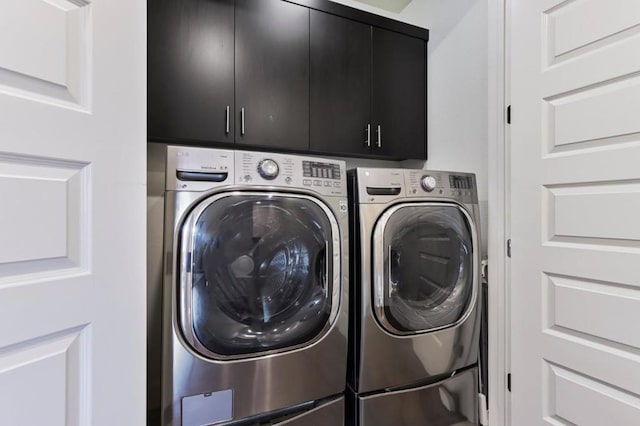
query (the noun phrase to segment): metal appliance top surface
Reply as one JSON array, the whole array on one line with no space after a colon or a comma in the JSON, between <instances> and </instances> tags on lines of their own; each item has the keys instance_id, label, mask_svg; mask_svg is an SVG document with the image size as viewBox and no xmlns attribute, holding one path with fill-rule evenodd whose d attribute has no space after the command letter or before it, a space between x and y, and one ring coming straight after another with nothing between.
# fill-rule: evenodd
<instances>
[{"instance_id":1,"label":"metal appliance top surface","mask_svg":"<svg viewBox=\"0 0 640 426\"><path fill-rule=\"evenodd\" d=\"M167 151L166 178L166 191L205 191L220 187L236 186L278 189L300 189L317 193L324 196L346 196L346 165L344 161L315 157L287 154L176 146L168 146Z\"/></svg>"},{"instance_id":2,"label":"metal appliance top surface","mask_svg":"<svg viewBox=\"0 0 640 426\"><path fill-rule=\"evenodd\" d=\"M400 199L439 200L454 200L462 204L478 204L475 174L471 173L426 170L416 169L370 168L357 168L353 171L357 177L357 189L358 197L357 202L361 204L385 204L394 202Z\"/></svg>"}]
</instances>

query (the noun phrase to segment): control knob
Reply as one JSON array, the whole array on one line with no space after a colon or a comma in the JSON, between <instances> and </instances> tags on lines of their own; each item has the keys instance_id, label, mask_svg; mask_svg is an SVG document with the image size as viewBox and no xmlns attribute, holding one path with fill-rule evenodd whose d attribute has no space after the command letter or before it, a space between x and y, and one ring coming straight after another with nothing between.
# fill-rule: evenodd
<instances>
[{"instance_id":1,"label":"control knob","mask_svg":"<svg viewBox=\"0 0 640 426\"><path fill-rule=\"evenodd\" d=\"M265 159L259 162L257 169L259 174L263 179L269 180L273 180L278 176L279 172L279 166L274 160L270 159Z\"/></svg>"},{"instance_id":2,"label":"control knob","mask_svg":"<svg viewBox=\"0 0 640 426\"><path fill-rule=\"evenodd\" d=\"M424 190L428 192L429 192L433 191L436 187L437 183L435 178L432 176L428 175L421 177L421 185Z\"/></svg>"}]
</instances>

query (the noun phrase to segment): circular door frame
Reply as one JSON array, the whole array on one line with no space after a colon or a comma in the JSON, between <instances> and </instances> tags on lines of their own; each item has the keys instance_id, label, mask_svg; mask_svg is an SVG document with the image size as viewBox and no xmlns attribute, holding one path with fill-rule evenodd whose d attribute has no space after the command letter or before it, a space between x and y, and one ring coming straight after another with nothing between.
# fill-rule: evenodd
<instances>
[{"instance_id":1,"label":"circular door frame","mask_svg":"<svg viewBox=\"0 0 640 426\"><path fill-rule=\"evenodd\" d=\"M288 352L315 344L328 334L336 322L342 301L341 258L342 252L340 230L336 216L330 208L318 198L309 195L274 191L240 191L236 190L213 194L197 201L192 207L176 230L179 237L179 243L177 265L180 271L179 276L177 302L178 307L177 324L183 337L196 353L209 359L223 361L241 360ZM254 196L302 199L310 201L317 205L325 214L331 226L332 270L331 277L327 276L327 282L332 279L331 311L326 323L320 333L308 341L294 345L281 348L235 355L224 355L213 352L203 345L197 338L195 334L191 309L193 274L189 265L194 246L194 229L202 213L211 205L221 199L234 196Z\"/></svg>"},{"instance_id":2,"label":"circular door frame","mask_svg":"<svg viewBox=\"0 0 640 426\"><path fill-rule=\"evenodd\" d=\"M372 304L374 316L383 331L395 337L407 337L434 332L454 327L464 322L470 315L477 303L480 258L478 236L476 225L472 216L464 205L454 201L423 201L409 202L405 201L394 205L383 211L376 222L372 234L372 263L371 267L372 279ZM385 310L385 301L387 297L385 293L385 280L390 279L384 272L385 267L384 256L385 251L384 242L384 232L389 221L396 212L405 207L456 207L467 220L471 234L473 254L472 281L472 293L465 311L456 322L438 327L424 330L410 331L399 330L388 320Z\"/></svg>"}]
</instances>

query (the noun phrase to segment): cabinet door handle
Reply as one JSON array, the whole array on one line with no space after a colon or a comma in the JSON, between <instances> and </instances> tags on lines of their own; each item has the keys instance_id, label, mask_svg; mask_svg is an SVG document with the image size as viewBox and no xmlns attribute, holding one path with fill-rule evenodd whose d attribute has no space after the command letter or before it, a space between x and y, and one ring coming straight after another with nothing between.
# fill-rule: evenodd
<instances>
[{"instance_id":1,"label":"cabinet door handle","mask_svg":"<svg viewBox=\"0 0 640 426\"><path fill-rule=\"evenodd\" d=\"M377 128L377 140L376 144L378 148L381 148L381 138L382 140L381 133L381 125L378 125Z\"/></svg>"},{"instance_id":2,"label":"cabinet door handle","mask_svg":"<svg viewBox=\"0 0 640 426\"><path fill-rule=\"evenodd\" d=\"M227 106L226 109L226 122L225 133L228 134L230 133L230 106Z\"/></svg>"},{"instance_id":3,"label":"cabinet door handle","mask_svg":"<svg viewBox=\"0 0 640 426\"><path fill-rule=\"evenodd\" d=\"M241 108L241 135L244 135L245 133L245 108Z\"/></svg>"},{"instance_id":4,"label":"cabinet door handle","mask_svg":"<svg viewBox=\"0 0 640 426\"><path fill-rule=\"evenodd\" d=\"M371 145L371 123L367 124L367 125L365 129L366 136L365 143L366 147L370 147Z\"/></svg>"}]
</instances>

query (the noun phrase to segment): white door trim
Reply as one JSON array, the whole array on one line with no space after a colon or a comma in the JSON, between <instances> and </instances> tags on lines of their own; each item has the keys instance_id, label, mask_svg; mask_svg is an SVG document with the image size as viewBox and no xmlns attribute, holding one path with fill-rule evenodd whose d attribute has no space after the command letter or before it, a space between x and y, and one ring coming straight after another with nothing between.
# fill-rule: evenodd
<instances>
[{"instance_id":1,"label":"white door trim","mask_svg":"<svg viewBox=\"0 0 640 426\"><path fill-rule=\"evenodd\" d=\"M509 345L509 324L508 305L509 301L508 264L506 254L509 224L508 197L508 137L506 129L506 110L508 95L506 45L507 41L506 0L489 0L488 9L488 209L488 254L489 262L488 309L489 393L489 424L498 426L509 425L509 401L507 389L507 381Z\"/></svg>"}]
</instances>

